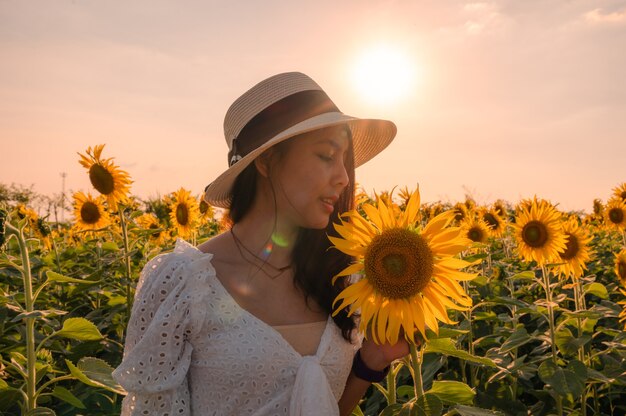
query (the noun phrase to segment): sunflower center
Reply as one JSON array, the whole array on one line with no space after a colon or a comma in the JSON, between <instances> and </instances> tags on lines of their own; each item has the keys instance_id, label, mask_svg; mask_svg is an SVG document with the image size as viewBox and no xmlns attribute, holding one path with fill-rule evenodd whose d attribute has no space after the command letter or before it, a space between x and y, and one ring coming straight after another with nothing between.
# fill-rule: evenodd
<instances>
[{"instance_id":1,"label":"sunflower center","mask_svg":"<svg viewBox=\"0 0 626 416\"><path fill-rule=\"evenodd\" d=\"M183 204L178 204L176 208L176 219L179 224L183 226L187 225L189 220L189 212L187 206Z\"/></svg>"},{"instance_id":2,"label":"sunflower center","mask_svg":"<svg viewBox=\"0 0 626 416\"><path fill-rule=\"evenodd\" d=\"M463 210L459 208L455 208L455 220L460 221L464 220L465 214Z\"/></svg>"},{"instance_id":3,"label":"sunflower center","mask_svg":"<svg viewBox=\"0 0 626 416\"><path fill-rule=\"evenodd\" d=\"M416 233L403 228L387 229L373 238L365 254L364 263L366 276L377 292L389 298L395 299L408 298L418 293L429 284L433 272L434 260L432 253L426 241Z\"/></svg>"},{"instance_id":4,"label":"sunflower center","mask_svg":"<svg viewBox=\"0 0 626 416\"><path fill-rule=\"evenodd\" d=\"M578 240L574 234L566 233L568 240L566 244L566 248L564 252L559 254L562 260L569 260L573 258L578 254L579 250L579 245Z\"/></svg>"},{"instance_id":5,"label":"sunflower center","mask_svg":"<svg viewBox=\"0 0 626 416\"><path fill-rule=\"evenodd\" d=\"M620 195L618 196L620 196L622 200L626 201L626 190L624 191L622 191Z\"/></svg>"},{"instance_id":6,"label":"sunflower center","mask_svg":"<svg viewBox=\"0 0 626 416\"><path fill-rule=\"evenodd\" d=\"M94 202L86 201L82 206L80 212L81 218L84 223L89 224L96 224L101 217L101 214L99 208Z\"/></svg>"},{"instance_id":7,"label":"sunflower center","mask_svg":"<svg viewBox=\"0 0 626 416\"><path fill-rule=\"evenodd\" d=\"M89 177L91 182L95 189L102 194L107 195L113 192L115 189L113 176L106 168L99 164L93 164L89 170Z\"/></svg>"},{"instance_id":8,"label":"sunflower center","mask_svg":"<svg viewBox=\"0 0 626 416\"><path fill-rule=\"evenodd\" d=\"M149 229L151 230L155 230L159 229L159 225L154 223L149 225ZM157 238L161 235L161 231L155 231L151 233L151 235L153 238Z\"/></svg>"},{"instance_id":9,"label":"sunflower center","mask_svg":"<svg viewBox=\"0 0 626 416\"><path fill-rule=\"evenodd\" d=\"M484 234L482 230L477 227L473 227L468 230L467 234L468 238L472 240L474 242L482 242L484 238Z\"/></svg>"},{"instance_id":10,"label":"sunflower center","mask_svg":"<svg viewBox=\"0 0 626 416\"><path fill-rule=\"evenodd\" d=\"M612 223L617 224L621 224L624 220L624 214L622 210L618 208L614 208L609 211L609 218Z\"/></svg>"},{"instance_id":11,"label":"sunflower center","mask_svg":"<svg viewBox=\"0 0 626 416\"><path fill-rule=\"evenodd\" d=\"M548 240L548 231L545 225L539 221L531 221L524 226L522 230L522 238L525 243L531 247L536 248L543 247Z\"/></svg>"},{"instance_id":12,"label":"sunflower center","mask_svg":"<svg viewBox=\"0 0 626 416\"><path fill-rule=\"evenodd\" d=\"M491 229L496 229L498 228L500 223L496 217L493 214L489 213L485 213L483 217L484 220L488 225Z\"/></svg>"}]
</instances>

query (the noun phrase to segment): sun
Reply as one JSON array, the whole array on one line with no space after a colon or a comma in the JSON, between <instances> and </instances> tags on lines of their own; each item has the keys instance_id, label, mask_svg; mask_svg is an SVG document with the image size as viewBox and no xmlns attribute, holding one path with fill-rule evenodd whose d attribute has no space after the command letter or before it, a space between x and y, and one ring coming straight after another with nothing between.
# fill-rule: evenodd
<instances>
[{"instance_id":1,"label":"sun","mask_svg":"<svg viewBox=\"0 0 626 416\"><path fill-rule=\"evenodd\" d=\"M389 104L404 98L413 88L416 82L416 67L410 54L399 47L388 45L378 45L364 51L354 62L352 77L355 87L360 94L369 101L381 104Z\"/></svg>"}]
</instances>

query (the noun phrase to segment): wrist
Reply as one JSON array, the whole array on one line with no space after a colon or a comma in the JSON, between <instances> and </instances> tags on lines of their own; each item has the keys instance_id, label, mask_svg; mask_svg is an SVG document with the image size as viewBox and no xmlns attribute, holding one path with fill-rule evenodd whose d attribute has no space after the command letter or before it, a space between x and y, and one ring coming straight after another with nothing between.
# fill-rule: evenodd
<instances>
[{"instance_id":1,"label":"wrist","mask_svg":"<svg viewBox=\"0 0 626 416\"><path fill-rule=\"evenodd\" d=\"M388 364L384 367L377 366L374 368L370 367L365 361L361 353L362 349L359 349L355 355L353 360L352 371L356 377L369 382L379 382L383 380L386 376L389 371L390 367Z\"/></svg>"}]
</instances>

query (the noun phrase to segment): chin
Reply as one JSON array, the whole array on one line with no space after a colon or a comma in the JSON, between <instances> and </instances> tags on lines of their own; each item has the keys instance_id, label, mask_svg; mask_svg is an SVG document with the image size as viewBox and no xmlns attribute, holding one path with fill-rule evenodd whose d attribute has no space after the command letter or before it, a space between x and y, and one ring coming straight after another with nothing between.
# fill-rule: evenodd
<instances>
[{"instance_id":1,"label":"chin","mask_svg":"<svg viewBox=\"0 0 626 416\"><path fill-rule=\"evenodd\" d=\"M328 225L330 221L330 217L328 216L324 219L319 219L315 221L311 221L306 228L315 229L321 230L326 228Z\"/></svg>"}]
</instances>

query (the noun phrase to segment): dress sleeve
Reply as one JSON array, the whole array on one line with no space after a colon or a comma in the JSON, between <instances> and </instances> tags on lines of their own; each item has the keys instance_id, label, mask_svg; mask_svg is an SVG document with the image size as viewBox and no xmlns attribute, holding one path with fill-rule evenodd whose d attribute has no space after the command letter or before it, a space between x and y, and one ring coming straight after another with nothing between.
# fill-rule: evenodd
<instances>
[{"instance_id":1,"label":"dress sleeve","mask_svg":"<svg viewBox=\"0 0 626 416\"><path fill-rule=\"evenodd\" d=\"M159 256L149 262L142 270L127 330L123 362L113 371L113 376L128 392L122 403L122 416L151 415L190 415L190 398L187 378L187 374L191 359L192 346L189 340L201 327L203 320L201 313L204 308L194 307L204 295L206 284L201 284L208 268L197 267L197 261L179 253L167 253Z\"/></svg>"}]
</instances>

